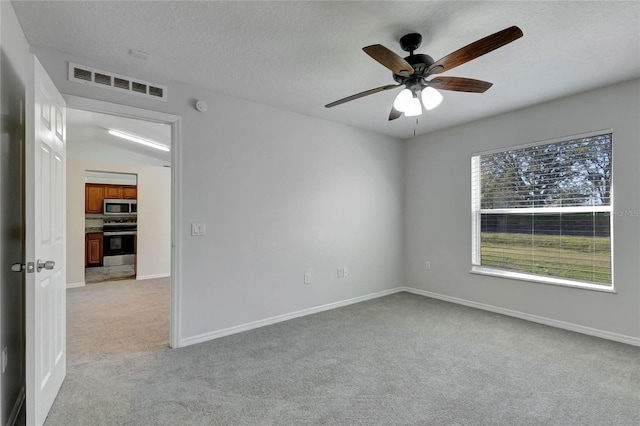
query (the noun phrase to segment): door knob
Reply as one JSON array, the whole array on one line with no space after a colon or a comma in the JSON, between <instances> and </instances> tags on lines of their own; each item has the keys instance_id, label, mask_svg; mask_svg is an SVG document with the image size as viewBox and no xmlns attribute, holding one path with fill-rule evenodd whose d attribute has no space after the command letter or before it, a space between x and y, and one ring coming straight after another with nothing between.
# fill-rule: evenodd
<instances>
[{"instance_id":1,"label":"door knob","mask_svg":"<svg viewBox=\"0 0 640 426\"><path fill-rule=\"evenodd\" d=\"M37 265L37 272L39 272L43 269L49 270L53 270L55 266L55 262L53 261L47 261L43 262L39 259L38 258Z\"/></svg>"}]
</instances>

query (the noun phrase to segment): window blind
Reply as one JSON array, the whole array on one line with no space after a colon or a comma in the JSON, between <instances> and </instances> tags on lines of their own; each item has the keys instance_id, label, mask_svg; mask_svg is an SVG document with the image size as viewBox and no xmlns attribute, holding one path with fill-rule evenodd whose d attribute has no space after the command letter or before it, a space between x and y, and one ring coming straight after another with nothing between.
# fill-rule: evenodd
<instances>
[{"instance_id":1,"label":"window blind","mask_svg":"<svg viewBox=\"0 0 640 426\"><path fill-rule=\"evenodd\" d=\"M504 150L476 155L472 159L472 190L473 244L472 261L474 265L516 272L612 286L611 231L612 195L612 133L604 133Z\"/></svg>"}]
</instances>

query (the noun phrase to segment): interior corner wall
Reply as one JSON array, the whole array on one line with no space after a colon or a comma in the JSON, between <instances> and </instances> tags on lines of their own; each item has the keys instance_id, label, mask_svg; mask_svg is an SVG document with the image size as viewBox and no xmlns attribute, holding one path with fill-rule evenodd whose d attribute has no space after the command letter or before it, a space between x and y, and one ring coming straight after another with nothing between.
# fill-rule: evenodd
<instances>
[{"instance_id":1,"label":"interior corner wall","mask_svg":"<svg viewBox=\"0 0 640 426\"><path fill-rule=\"evenodd\" d=\"M403 286L402 238L403 168L402 142L394 138L222 95L200 88L174 82L156 81L168 86L168 102L162 102L67 81L68 61L153 81L154 77L132 69L114 69L108 65L44 49L32 49L62 93L178 115L182 118L179 206L182 215L180 247L181 259L179 340L205 339L216 331ZM191 237L191 223L206 224L206 236ZM208 113L198 112L194 106L196 98L209 103ZM348 278L338 278L337 268L349 267ZM304 285L305 272L311 272L311 284Z\"/></svg>"},{"instance_id":2,"label":"interior corner wall","mask_svg":"<svg viewBox=\"0 0 640 426\"><path fill-rule=\"evenodd\" d=\"M640 197L638 189L640 181L640 80L633 80L448 129L405 141L405 274L407 285L425 291L626 336L637 339L640 335ZM613 237L615 294L471 274L471 155L478 152L609 128L613 129L613 174L614 196ZM431 270L425 270L424 264L427 259L431 262Z\"/></svg>"},{"instance_id":3,"label":"interior corner wall","mask_svg":"<svg viewBox=\"0 0 640 426\"><path fill-rule=\"evenodd\" d=\"M93 161L74 159L67 159L67 245L66 249L67 284L73 286L84 283L85 241L85 171L90 170L137 174L138 198L136 276L140 279L164 276L169 276L171 268L171 177L169 168L158 166L147 166L132 164Z\"/></svg>"}]
</instances>

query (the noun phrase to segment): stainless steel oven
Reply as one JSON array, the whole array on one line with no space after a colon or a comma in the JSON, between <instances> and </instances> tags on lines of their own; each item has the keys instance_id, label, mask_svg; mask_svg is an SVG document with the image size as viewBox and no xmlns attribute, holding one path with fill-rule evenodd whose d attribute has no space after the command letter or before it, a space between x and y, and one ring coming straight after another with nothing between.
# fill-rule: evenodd
<instances>
[{"instance_id":1,"label":"stainless steel oven","mask_svg":"<svg viewBox=\"0 0 640 426\"><path fill-rule=\"evenodd\" d=\"M105 221L103 227L103 258L104 266L130 265L134 264L136 247L135 240L137 232L137 222L124 219L119 220L115 219L111 221Z\"/></svg>"}]
</instances>

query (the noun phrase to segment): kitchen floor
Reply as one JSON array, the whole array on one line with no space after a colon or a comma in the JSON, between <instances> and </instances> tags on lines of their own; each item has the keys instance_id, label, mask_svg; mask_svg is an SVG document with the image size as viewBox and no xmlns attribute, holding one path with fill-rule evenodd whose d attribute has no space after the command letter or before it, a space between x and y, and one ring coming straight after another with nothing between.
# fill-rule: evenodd
<instances>
[{"instance_id":1,"label":"kitchen floor","mask_svg":"<svg viewBox=\"0 0 640 426\"><path fill-rule=\"evenodd\" d=\"M131 279L135 279L136 275L134 265L117 265L119 266L97 267L85 268L85 283L88 284L114 280Z\"/></svg>"}]
</instances>

